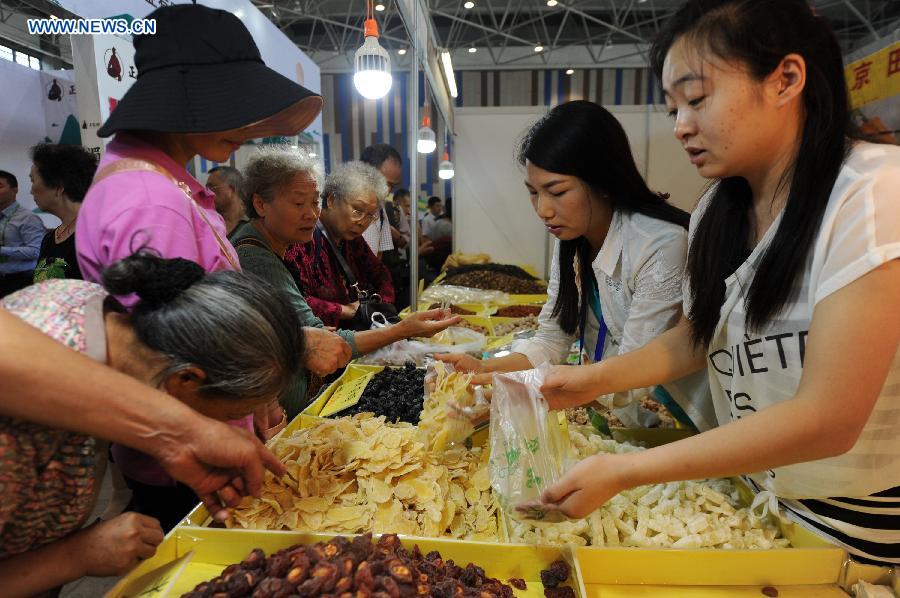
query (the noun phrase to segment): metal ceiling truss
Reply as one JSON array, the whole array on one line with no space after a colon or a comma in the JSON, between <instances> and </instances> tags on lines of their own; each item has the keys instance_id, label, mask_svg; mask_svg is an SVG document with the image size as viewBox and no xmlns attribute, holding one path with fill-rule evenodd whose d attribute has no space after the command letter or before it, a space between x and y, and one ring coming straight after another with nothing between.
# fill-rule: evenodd
<instances>
[{"instance_id":1,"label":"metal ceiling truss","mask_svg":"<svg viewBox=\"0 0 900 598\"><path fill-rule=\"evenodd\" d=\"M555 66L561 50L580 48L589 59L598 63L606 58L605 50L612 45L646 49L663 21L680 5L681 0L560 0L556 6L549 7L545 0L476 0L473 9L463 8L464 0L425 0L441 44L452 51L458 51L463 63L474 62L485 68L500 68L515 63ZM268 16L278 23L282 30L315 59L317 54L351 53L361 44L365 9L365 0L251 0ZM816 9L831 20L846 52L883 36L900 24L900 3L895 0L813 0ZM407 45L408 39L393 0L381 0L386 10L376 13L382 29L384 44L394 50ZM539 45L545 49L529 57L523 54L523 48L533 48ZM461 53L473 46L481 55L467 57Z\"/></svg>"},{"instance_id":2,"label":"metal ceiling truss","mask_svg":"<svg viewBox=\"0 0 900 598\"><path fill-rule=\"evenodd\" d=\"M599 64L640 57L666 20L683 0L558 0L557 6L549 7L546 0L473 0L475 7L464 9L464 0L425 0L440 45L453 53L454 65L461 69L530 68L565 68L576 56L580 62ZM327 71L352 68L352 56L363 40L366 0L250 0L281 30ZM817 11L831 20L845 53L849 53L900 28L900 0L811 0ZM402 65L410 56L398 56L397 51L409 45L409 39L396 5L397 0L376 0L385 10L376 12L383 45L392 52L392 59ZM0 23L16 22L13 16L69 16L50 0L0 0ZM41 39L42 50L58 56L66 55L67 39ZM543 52L533 52L537 45L543 46ZM477 49L477 55L466 52L473 47Z\"/></svg>"}]
</instances>

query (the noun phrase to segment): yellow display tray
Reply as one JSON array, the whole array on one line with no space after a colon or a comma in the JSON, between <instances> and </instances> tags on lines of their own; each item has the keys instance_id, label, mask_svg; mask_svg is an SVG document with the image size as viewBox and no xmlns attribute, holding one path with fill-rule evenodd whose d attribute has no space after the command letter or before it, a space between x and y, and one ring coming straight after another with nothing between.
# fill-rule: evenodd
<instances>
[{"instance_id":1,"label":"yellow display tray","mask_svg":"<svg viewBox=\"0 0 900 598\"><path fill-rule=\"evenodd\" d=\"M522 295L509 294L510 300L506 305L541 303L545 303L547 299L547 294L520 294ZM541 283L545 286L549 285L541 276L533 266L525 264L511 264L521 268L536 278ZM441 285L446 278L446 272L443 272L432 281L430 286Z\"/></svg>"},{"instance_id":2,"label":"yellow display tray","mask_svg":"<svg viewBox=\"0 0 900 598\"><path fill-rule=\"evenodd\" d=\"M818 586L838 583L841 570L847 557L846 552L829 544L798 526L787 524L781 526L783 534L791 541L793 548L762 550L610 548L611 547L580 547L576 549L586 586L635 585L688 586Z\"/></svg>"},{"instance_id":3,"label":"yellow display tray","mask_svg":"<svg viewBox=\"0 0 900 598\"><path fill-rule=\"evenodd\" d=\"M779 590L779 596L812 597L845 596L837 585L842 567L847 559L847 553L798 526L777 521L782 533L792 544L791 548L763 550L687 549L666 549L623 547L579 547L575 549L588 597L617 598L627 596L719 597L732 596L761 596L762 587L773 586ZM613 428L612 433L616 441L638 443L650 448L679 440L694 434L689 430ZM735 477L735 483L748 505L752 499L752 493L743 481ZM504 530L509 528L508 516L504 512L501 516ZM787 585L792 593L784 593Z\"/></svg>"},{"instance_id":4,"label":"yellow display tray","mask_svg":"<svg viewBox=\"0 0 900 598\"><path fill-rule=\"evenodd\" d=\"M487 336L493 336L494 332L494 327L493 318L488 316L474 316L462 315L461 319L471 324L485 328L488 332Z\"/></svg>"},{"instance_id":5,"label":"yellow display tray","mask_svg":"<svg viewBox=\"0 0 900 598\"><path fill-rule=\"evenodd\" d=\"M179 527L169 536L159 548L156 555L141 564L106 594L107 598L157 597L178 596L193 589L196 585L219 575L226 566L242 561L253 548L261 548L268 554L299 543L308 544L330 540L335 534L311 534L292 532L266 532L246 530L226 530L192 527ZM416 544L424 554L437 549L445 561L452 559L461 567L471 562L483 568L487 575L505 582L511 578L524 578L528 587L526 591L515 590L515 595L520 598L543 597L543 589L539 579L539 572L557 559L567 559L573 572L570 583L579 598L585 596L574 554L569 550L551 547L517 546L414 537L401 537L402 544L410 550Z\"/></svg>"},{"instance_id":6,"label":"yellow display tray","mask_svg":"<svg viewBox=\"0 0 900 598\"><path fill-rule=\"evenodd\" d=\"M497 309L497 305L486 303L457 303L451 304L474 313L471 315L480 316L489 316L494 314ZM402 320L409 316L412 308L408 307L400 311L398 315ZM429 306L424 304L424 302L418 306L417 311L426 311ZM469 314L461 314L465 315Z\"/></svg>"},{"instance_id":7,"label":"yellow display tray","mask_svg":"<svg viewBox=\"0 0 900 598\"><path fill-rule=\"evenodd\" d=\"M507 302L502 304L502 306L521 305L544 304L548 301L548 294L510 294Z\"/></svg>"},{"instance_id":8,"label":"yellow display tray","mask_svg":"<svg viewBox=\"0 0 900 598\"><path fill-rule=\"evenodd\" d=\"M553 548L514 544L477 543L445 539L418 539L421 548L436 545L443 555L462 554L457 560L498 566L487 573L504 579L516 562L532 573L509 573L507 577L524 576L529 582L529 591L516 596L540 596L540 584L531 585L531 575L563 553L575 566L578 595L585 598L689 598L759 597L766 586L777 588L780 598L825 598L848 595L840 588L848 588L859 579L875 583L892 583L889 569L850 562L845 552L798 526L780 524L783 534L792 542L793 548L765 550L671 549L617 548ZM253 548L259 546L268 551L303 541L297 538L322 539L333 535L198 528L209 520L206 510L200 505L188 518L187 523L171 532L154 557L127 576L108 596L155 596L176 595L217 574L228 564L239 561ZM657 446L691 435L685 430L641 430L618 428L612 431L617 440L643 443L647 446ZM282 433L287 434L316 424L321 418L301 414L291 422ZM499 529L501 541L508 541L505 517L501 517ZM487 431L483 430L472 440L479 444L487 442Z\"/></svg>"}]
</instances>

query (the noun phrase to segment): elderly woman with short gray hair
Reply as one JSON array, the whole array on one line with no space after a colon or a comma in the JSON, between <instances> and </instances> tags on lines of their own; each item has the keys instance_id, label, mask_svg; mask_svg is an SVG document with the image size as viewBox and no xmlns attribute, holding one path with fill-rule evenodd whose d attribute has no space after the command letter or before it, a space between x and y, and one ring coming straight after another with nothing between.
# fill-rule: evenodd
<instances>
[{"instance_id":1,"label":"elderly woman with short gray hair","mask_svg":"<svg viewBox=\"0 0 900 598\"><path fill-rule=\"evenodd\" d=\"M358 291L379 295L382 302L393 303L396 298L390 271L375 255L363 238L363 234L372 222L381 215L381 206L389 191L384 176L373 167L360 161L342 164L328 176L322 196L323 201L320 222L310 243L291 247L286 259L296 267L299 285L314 313L328 325L337 326L354 319L358 306Z\"/></svg>"},{"instance_id":2,"label":"elderly woman with short gray hair","mask_svg":"<svg viewBox=\"0 0 900 598\"><path fill-rule=\"evenodd\" d=\"M233 240L243 271L260 277L287 293L297 312L304 329L308 348L304 367L296 376L291 386L281 399L289 417L295 416L306 406L309 393L309 370L321 377L346 364L352 352L354 356L368 353L398 340L411 337L429 337L458 322L459 318L449 318L440 310L418 313L398 324L377 330L354 332L347 330L328 331L325 326L339 327L339 317L323 321L311 307L314 300L301 291L297 281L303 279L302 271L291 272L297 257L315 242L315 236L323 233L326 217L331 221L331 206L347 210L350 222L360 222L351 230L334 228L335 234L351 236L366 249L377 266L383 269L360 235L371 220L358 217L355 211L370 213L377 210L387 190L383 177L371 167L360 168L358 163L341 167L325 181L320 163L312 158L304 149L287 146L264 146L250 160L244 171L247 212L252 220L236 230ZM348 206L334 199L336 193L344 198L355 197ZM320 195L326 198L326 208L320 209ZM339 270L332 270L341 282ZM320 211L324 222L319 224Z\"/></svg>"}]
</instances>

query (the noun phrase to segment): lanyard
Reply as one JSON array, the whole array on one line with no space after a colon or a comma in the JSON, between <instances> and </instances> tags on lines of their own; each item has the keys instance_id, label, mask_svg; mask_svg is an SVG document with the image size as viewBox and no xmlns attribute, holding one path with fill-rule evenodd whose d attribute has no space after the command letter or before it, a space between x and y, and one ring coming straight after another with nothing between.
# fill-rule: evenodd
<instances>
[{"instance_id":1,"label":"lanyard","mask_svg":"<svg viewBox=\"0 0 900 598\"><path fill-rule=\"evenodd\" d=\"M599 323L598 337L594 355L594 363L598 362L602 359L608 328L604 320L599 299L599 293L596 279L593 279L588 293L590 306ZM585 321L581 325L580 343L582 359L582 365L584 360L583 357L585 350L585 333L587 322Z\"/></svg>"},{"instance_id":2,"label":"lanyard","mask_svg":"<svg viewBox=\"0 0 900 598\"><path fill-rule=\"evenodd\" d=\"M5 246L5 234L8 226L11 221L12 217L16 214L20 207L20 204L16 204L15 208L9 215L5 217L2 230L0 230L0 246Z\"/></svg>"}]
</instances>

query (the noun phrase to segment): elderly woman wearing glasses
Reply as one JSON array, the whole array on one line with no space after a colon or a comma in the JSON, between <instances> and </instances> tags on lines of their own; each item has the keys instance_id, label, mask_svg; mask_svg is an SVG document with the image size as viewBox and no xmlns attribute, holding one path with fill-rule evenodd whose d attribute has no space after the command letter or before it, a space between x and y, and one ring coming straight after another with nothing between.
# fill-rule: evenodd
<instances>
[{"instance_id":1,"label":"elderly woman wearing glasses","mask_svg":"<svg viewBox=\"0 0 900 598\"><path fill-rule=\"evenodd\" d=\"M458 322L459 317L450 317L441 310L419 312L397 324L383 328L356 332L341 329L331 332L324 326L340 324L340 307L349 301L339 265L333 262L325 235L329 233L359 274L360 282L382 293L381 279L370 273L384 269L360 236L377 211L385 185L383 177L370 167L357 162L338 169L328 180L323 190L321 164L302 149L293 149L288 146L267 145L260 148L246 166L244 192L251 221L239 227L232 238L244 272L258 276L283 291L290 299L304 328L304 336L318 360L331 358L336 361L318 366L308 358L280 399L289 417L293 417L303 409L316 388L310 373L323 376L346 364L350 357L365 354L404 338L429 337ZM336 315L326 322L314 315L315 305L330 305L328 299L321 299L326 291L337 297L335 287L343 293L336 303ZM333 220L336 210L347 210L340 223ZM328 207L320 210L320 195L324 195ZM362 260L355 256L361 251L366 253ZM318 224L320 213L327 225ZM307 282L302 289L299 285L298 278Z\"/></svg>"},{"instance_id":2,"label":"elderly woman wearing glasses","mask_svg":"<svg viewBox=\"0 0 900 598\"><path fill-rule=\"evenodd\" d=\"M363 233L379 214L382 203L388 192L388 186L382 174L368 164L355 161L342 164L327 177L322 195L321 215L311 242L291 247L286 254L286 261L295 266L298 284L314 313L328 326L338 326L354 318L358 307L358 291L378 294L383 302L394 303L395 292L389 270L379 261L363 238Z\"/></svg>"}]
</instances>

